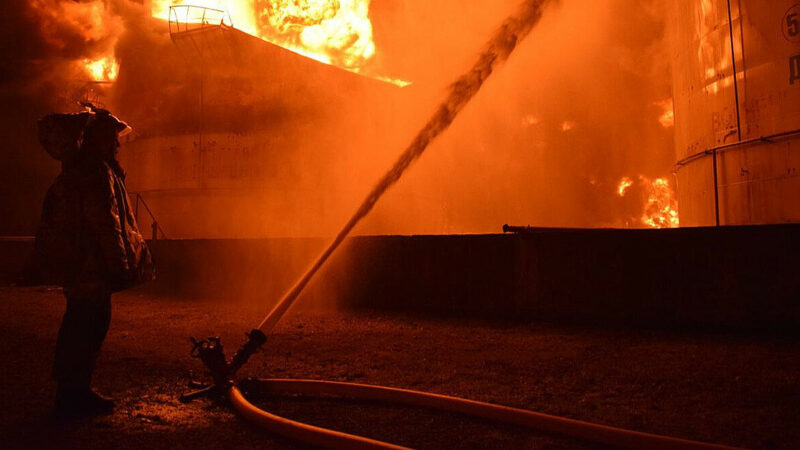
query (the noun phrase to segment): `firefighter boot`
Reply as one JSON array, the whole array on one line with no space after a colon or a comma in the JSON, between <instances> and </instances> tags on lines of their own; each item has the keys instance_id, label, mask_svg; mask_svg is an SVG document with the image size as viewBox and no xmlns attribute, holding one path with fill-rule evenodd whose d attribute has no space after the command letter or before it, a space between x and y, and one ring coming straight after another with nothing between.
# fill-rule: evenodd
<instances>
[{"instance_id":1,"label":"firefighter boot","mask_svg":"<svg viewBox=\"0 0 800 450\"><path fill-rule=\"evenodd\" d=\"M112 399L105 397L89 388L75 388L59 387L56 396L54 411L55 416L59 418L86 417L93 416L108 415L112 413L116 403Z\"/></svg>"}]
</instances>

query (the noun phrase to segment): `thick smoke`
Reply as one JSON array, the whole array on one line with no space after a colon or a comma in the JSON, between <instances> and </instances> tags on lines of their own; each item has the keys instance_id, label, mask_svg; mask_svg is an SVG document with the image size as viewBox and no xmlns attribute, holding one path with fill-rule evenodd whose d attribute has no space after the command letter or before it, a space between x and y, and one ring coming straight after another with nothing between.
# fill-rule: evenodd
<instances>
[{"instance_id":1,"label":"thick smoke","mask_svg":"<svg viewBox=\"0 0 800 450\"><path fill-rule=\"evenodd\" d=\"M0 3L0 16L4 18L0 31L0 135L4 138L3 162L0 169L0 234L32 234L37 222L44 192L58 171L58 163L49 158L36 141L35 125L38 118L52 111L74 111L78 109L77 101L93 90L103 90L103 86L90 84L88 74L80 63L84 60L93 60L112 50L121 31L121 20L114 11L114 3L100 0L86 1L51 0L6 0Z\"/></svg>"},{"instance_id":2,"label":"thick smoke","mask_svg":"<svg viewBox=\"0 0 800 450\"><path fill-rule=\"evenodd\" d=\"M75 112L81 110L79 101L86 100L114 110L133 111L141 117L181 117L187 110L183 101L176 107L164 106L165 96L152 93L160 89L192 89L192 80L179 66L166 68L156 63L161 56L168 55L174 59L174 51L165 24L151 20L149 12L139 0L7 0L0 3L0 14L5 19L0 31L0 50L3 56L0 60L0 134L4 140L3 163L0 170L0 235L30 235L34 233L45 191L59 170L59 164L45 153L36 140L36 121L51 112ZM117 59L123 67L117 83L97 82L87 68L85 63L103 58Z\"/></svg>"}]
</instances>

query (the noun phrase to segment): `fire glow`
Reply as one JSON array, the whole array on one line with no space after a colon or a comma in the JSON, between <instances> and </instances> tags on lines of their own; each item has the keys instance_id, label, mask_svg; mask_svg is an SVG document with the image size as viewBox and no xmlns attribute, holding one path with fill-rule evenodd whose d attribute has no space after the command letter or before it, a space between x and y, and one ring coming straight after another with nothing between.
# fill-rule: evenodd
<instances>
[{"instance_id":1,"label":"fire glow","mask_svg":"<svg viewBox=\"0 0 800 450\"><path fill-rule=\"evenodd\" d=\"M641 226L652 228L675 228L680 225L677 202L674 198L674 192L666 178L661 178L651 179L643 176L639 176L639 184L643 187L646 196L642 211L642 215L639 219ZM623 177L620 181L617 187L617 193L619 197L624 197L630 187L634 185L634 181L629 177Z\"/></svg>"},{"instance_id":2,"label":"fire glow","mask_svg":"<svg viewBox=\"0 0 800 450\"><path fill-rule=\"evenodd\" d=\"M327 64L335 65L357 73L369 62L376 52L373 36L372 24L369 18L369 0L255 0L237 1L215 0L153 0L151 16L169 21L170 6L183 5L211 8L227 12L232 23L228 24L242 31L302 55Z\"/></svg>"},{"instance_id":3,"label":"fire glow","mask_svg":"<svg viewBox=\"0 0 800 450\"><path fill-rule=\"evenodd\" d=\"M122 20L105 1L72 2L68 1L30 0L29 7L32 15L36 18L44 40L54 48L67 54L74 55L72 61L75 77L88 77L90 81L101 82L110 82L116 79L120 67L113 51L123 28Z\"/></svg>"},{"instance_id":4,"label":"fire glow","mask_svg":"<svg viewBox=\"0 0 800 450\"><path fill-rule=\"evenodd\" d=\"M673 192L666 178L659 178L652 180L645 177L640 177L640 179L646 186L648 195L643 214L641 219L643 224L652 228L673 228L679 226L679 219L677 207L677 202L673 197Z\"/></svg>"},{"instance_id":5,"label":"fire glow","mask_svg":"<svg viewBox=\"0 0 800 450\"><path fill-rule=\"evenodd\" d=\"M623 177L620 181L617 191L620 197L624 197L628 188L633 185L633 181L628 177Z\"/></svg>"},{"instance_id":6,"label":"fire glow","mask_svg":"<svg viewBox=\"0 0 800 450\"><path fill-rule=\"evenodd\" d=\"M661 101L654 102L654 105L662 109L662 113L658 119L660 124L665 128L670 128L674 126L674 113L673 100L670 98L665 100Z\"/></svg>"},{"instance_id":7,"label":"fire glow","mask_svg":"<svg viewBox=\"0 0 800 450\"><path fill-rule=\"evenodd\" d=\"M117 76L119 68L119 64L112 54L95 60L87 59L83 59L82 64L83 68L87 71L93 81L104 82L114 81Z\"/></svg>"}]
</instances>

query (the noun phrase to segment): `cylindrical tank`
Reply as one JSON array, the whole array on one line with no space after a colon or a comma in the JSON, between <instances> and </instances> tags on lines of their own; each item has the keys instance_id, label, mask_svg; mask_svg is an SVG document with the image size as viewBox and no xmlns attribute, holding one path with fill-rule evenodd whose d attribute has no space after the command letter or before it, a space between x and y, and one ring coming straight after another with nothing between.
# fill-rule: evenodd
<instances>
[{"instance_id":1,"label":"cylindrical tank","mask_svg":"<svg viewBox=\"0 0 800 450\"><path fill-rule=\"evenodd\" d=\"M159 82L137 83L138 77L123 66L119 77L128 84L119 88L120 115L134 125L134 139L124 143L120 153L121 162L131 175L127 181L141 229L150 230L154 219L168 238L219 238L325 236L339 228L372 179L372 173L362 168L367 164L355 159L364 142L392 131L376 125L368 127L356 121L391 113L394 99L399 98L400 88L309 59L234 29L214 25L174 33L165 48L151 57L168 76L154 77Z\"/></svg>"},{"instance_id":2,"label":"cylindrical tank","mask_svg":"<svg viewBox=\"0 0 800 450\"><path fill-rule=\"evenodd\" d=\"M796 0L691 0L671 3L670 29L674 100L677 190L681 226L695 226L800 222L800 180L797 169L800 164L800 3Z\"/></svg>"}]
</instances>

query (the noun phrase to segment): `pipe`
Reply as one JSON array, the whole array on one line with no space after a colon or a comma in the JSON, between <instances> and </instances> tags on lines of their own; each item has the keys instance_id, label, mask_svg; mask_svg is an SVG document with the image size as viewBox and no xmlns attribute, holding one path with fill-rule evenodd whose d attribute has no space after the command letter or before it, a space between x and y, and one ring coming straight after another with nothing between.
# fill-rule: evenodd
<instances>
[{"instance_id":1,"label":"pipe","mask_svg":"<svg viewBox=\"0 0 800 450\"><path fill-rule=\"evenodd\" d=\"M714 204L715 222L715 226L719 227L720 225L719 191L718 170L718 165L717 150L713 150L711 155L712 157L712 173L714 189Z\"/></svg>"},{"instance_id":2,"label":"pipe","mask_svg":"<svg viewBox=\"0 0 800 450\"><path fill-rule=\"evenodd\" d=\"M735 107L737 123L737 139L740 143L742 139L740 107L738 83L738 78L736 61L735 44L733 31L731 0L727 0L727 11L729 23L730 48L731 54L732 68L735 99ZM740 16L739 19L741 22L741 11L739 11Z\"/></svg>"},{"instance_id":3,"label":"pipe","mask_svg":"<svg viewBox=\"0 0 800 450\"><path fill-rule=\"evenodd\" d=\"M794 129L789 131L779 133L750 139L722 145L700 151L678 161L672 169L672 173L675 174L684 166L699 159L710 155L716 152L720 153L740 147L744 147L761 143L772 143L776 140L781 140L795 136L800 135L800 129Z\"/></svg>"},{"instance_id":4,"label":"pipe","mask_svg":"<svg viewBox=\"0 0 800 450\"><path fill-rule=\"evenodd\" d=\"M264 393L275 393L326 396L338 396L356 399L389 402L453 412L597 443L626 448L645 448L653 450L675 450L680 449L719 450L736 448L726 446L640 432L602 425L530 411L444 395L404 389L353 383L292 379L251 379L244 382L250 389ZM327 448L403 448L387 443L293 421L261 410L248 402L237 387L231 387L229 397L234 407L243 417L279 434L307 443Z\"/></svg>"}]
</instances>

